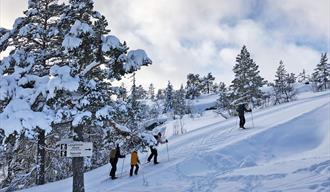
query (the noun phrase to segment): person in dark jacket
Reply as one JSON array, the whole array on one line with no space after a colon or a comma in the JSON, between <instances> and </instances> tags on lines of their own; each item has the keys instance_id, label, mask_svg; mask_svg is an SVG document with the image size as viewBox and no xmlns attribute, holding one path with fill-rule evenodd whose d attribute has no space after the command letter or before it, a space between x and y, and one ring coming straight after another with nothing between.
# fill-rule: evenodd
<instances>
[{"instance_id":1,"label":"person in dark jacket","mask_svg":"<svg viewBox=\"0 0 330 192\"><path fill-rule=\"evenodd\" d=\"M251 109L247 109L246 106L245 102L244 104L240 104L237 109L236 112L237 110L240 121L239 125L241 129L242 128L245 129L244 124L245 126L245 119L244 112L252 112L252 110Z\"/></svg>"},{"instance_id":2,"label":"person in dark jacket","mask_svg":"<svg viewBox=\"0 0 330 192\"><path fill-rule=\"evenodd\" d=\"M148 161L149 163L154 156L154 164L158 164L159 162L158 163L157 158L158 154L156 146L158 146L159 143L163 144L168 142L167 138L166 140L162 140L160 131L157 135L154 135L155 139L156 139L156 143L155 146L151 145L150 147L151 153L149 157L148 156Z\"/></svg>"},{"instance_id":3,"label":"person in dark jacket","mask_svg":"<svg viewBox=\"0 0 330 192\"><path fill-rule=\"evenodd\" d=\"M112 149L110 153L110 163L112 167L110 173L111 179L117 179L117 177L115 175L117 168L117 163L119 158L125 158L125 155L121 155L120 150L119 144L117 144L115 149Z\"/></svg>"}]
</instances>

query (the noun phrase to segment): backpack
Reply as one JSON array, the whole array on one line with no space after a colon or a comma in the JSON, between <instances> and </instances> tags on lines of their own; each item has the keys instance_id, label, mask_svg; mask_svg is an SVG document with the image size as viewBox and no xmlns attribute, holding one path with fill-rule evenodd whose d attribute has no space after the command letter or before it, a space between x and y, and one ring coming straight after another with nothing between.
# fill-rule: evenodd
<instances>
[{"instance_id":1,"label":"backpack","mask_svg":"<svg viewBox=\"0 0 330 192\"><path fill-rule=\"evenodd\" d=\"M116 149L112 149L110 152L110 159L112 159L116 158Z\"/></svg>"}]
</instances>

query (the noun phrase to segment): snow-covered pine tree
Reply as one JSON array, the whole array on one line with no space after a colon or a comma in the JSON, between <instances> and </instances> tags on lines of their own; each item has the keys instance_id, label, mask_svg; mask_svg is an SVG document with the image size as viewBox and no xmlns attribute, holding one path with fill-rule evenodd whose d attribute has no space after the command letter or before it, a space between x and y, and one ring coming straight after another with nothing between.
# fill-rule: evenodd
<instances>
[{"instance_id":1,"label":"snow-covered pine tree","mask_svg":"<svg viewBox=\"0 0 330 192\"><path fill-rule=\"evenodd\" d=\"M64 36L62 43L63 51L63 63L53 66L50 70L52 77L49 83L51 86L47 105L56 113L55 124L62 123L68 123L72 128L72 137L74 141L85 141L89 139L88 134L98 134L102 131L107 134L115 131L122 130L120 133L128 129L118 125L113 119L115 102L110 97L115 94L114 88L109 82L113 79L119 80L126 74L131 73L137 70L142 66L151 64L151 60L148 58L143 50L137 50L129 51L125 43L121 43L117 37L108 34L110 30L106 28L108 24L104 16L98 12L93 10L93 0L70 0L69 5L62 14L60 23ZM82 157L73 157L73 190L79 192L84 191L84 181L83 177L84 167L84 162ZM108 138L110 141L117 138Z\"/></svg>"},{"instance_id":2,"label":"snow-covered pine tree","mask_svg":"<svg viewBox=\"0 0 330 192\"><path fill-rule=\"evenodd\" d=\"M141 94L140 96L141 93L136 85L135 73L132 77L132 82L131 93L128 97L126 105L127 107L127 113L124 117L124 119L121 119L123 125L128 128L129 131L127 137L125 137L124 141L125 141L122 147L123 151L130 152L133 150L139 150L143 148L145 148L147 143L141 138L141 135L147 134L143 123L144 120L148 119L148 109L147 105L143 103L144 102L140 100Z\"/></svg>"},{"instance_id":3,"label":"snow-covered pine tree","mask_svg":"<svg viewBox=\"0 0 330 192\"><path fill-rule=\"evenodd\" d=\"M306 83L304 84L309 83L310 79L310 77L306 72L304 68L302 72L298 74L297 79L297 81L301 83Z\"/></svg>"},{"instance_id":4,"label":"snow-covered pine tree","mask_svg":"<svg viewBox=\"0 0 330 192\"><path fill-rule=\"evenodd\" d=\"M164 99L165 98L164 94L164 90L162 89L158 89L156 97L157 100L160 101Z\"/></svg>"},{"instance_id":5,"label":"snow-covered pine tree","mask_svg":"<svg viewBox=\"0 0 330 192\"><path fill-rule=\"evenodd\" d=\"M211 73L208 73L207 76L203 77L201 81L202 88L202 92L206 94L209 94L212 89L213 83L215 79L214 75L213 77Z\"/></svg>"},{"instance_id":6,"label":"snow-covered pine tree","mask_svg":"<svg viewBox=\"0 0 330 192\"><path fill-rule=\"evenodd\" d=\"M187 75L186 92L186 98L189 99L193 100L197 97L200 96L201 92L201 80L199 76L199 74L191 74L191 73Z\"/></svg>"},{"instance_id":7,"label":"snow-covered pine tree","mask_svg":"<svg viewBox=\"0 0 330 192\"><path fill-rule=\"evenodd\" d=\"M219 84L218 83L214 83L211 88L211 92L212 92L217 94L219 91Z\"/></svg>"},{"instance_id":8,"label":"snow-covered pine tree","mask_svg":"<svg viewBox=\"0 0 330 192\"><path fill-rule=\"evenodd\" d=\"M168 80L168 84L165 90L164 106L164 110L163 113L173 112L173 96L174 92L172 84Z\"/></svg>"},{"instance_id":9,"label":"snow-covered pine tree","mask_svg":"<svg viewBox=\"0 0 330 192\"><path fill-rule=\"evenodd\" d=\"M153 101L155 98L155 88L153 84L152 83L149 85L148 92L148 98Z\"/></svg>"},{"instance_id":10,"label":"snow-covered pine tree","mask_svg":"<svg viewBox=\"0 0 330 192\"><path fill-rule=\"evenodd\" d=\"M272 85L274 90L275 104L279 104L284 102L288 102L294 99L295 94L294 85L295 81L295 77L294 74L288 74L286 70L282 60L281 60L277 69L275 76L275 83Z\"/></svg>"},{"instance_id":11,"label":"snow-covered pine tree","mask_svg":"<svg viewBox=\"0 0 330 192\"><path fill-rule=\"evenodd\" d=\"M185 90L183 87L183 85L181 85L180 89L174 92L173 105L173 112L175 117L178 117L180 123L180 127L181 133L182 135L185 131L183 125L182 119L185 114L187 114L187 110L188 112L185 96Z\"/></svg>"},{"instance_id":12,"label":"snow-covered pine tree","mask_svg":"<svg viewBox=\"0 0 330 192\"><path fill-rule=\"evenodd\" d=\"M117 98L123 101L126 101L128 93L127 94L127 90L124 83L121 83L120 87L117 89L117 96L118 96Z\"/></svg>"},{"instance_id":13,"label":"snow-covered pine tree","mask_svg":"<svg viewBox=\"0 0 330 192\"><path fill-rule=\"evenodd\" d=\"M52 113L45 106L47 95L47 83L49 79L49 69L57 63L61 62L61 54L60 50L61 42L61 34L58 28L59 17L64 9L64 5L59 5L56 0L30 0L28 3L28 10L24 11L25 16L17 19L16 20L12 30L1 30L0 48L1 52L12 49L9 54L1 60L0 71L0 120L3 124L7 136L15 130L19 136L13 137L10 140L15 143L15 148L6 148L12 153L17 154L8 162L8 178L5 179L2 186L7 187L12 190L18 187L24 187L32 184L35 177L37 178L36 184L43 184L45 181L45 129L48 134L51 130L50 126ZM37 151L37 157L32 156L34 151ZM37 147L32 139L36 139L38 143ZM19 176L24 174L25 177Z\"/></svg>"},{"instance_id":14,"label":"snow-covered pine tree","mask_svg":"<svg viewBox=\"0 0 330 192\"><path fill-rule=\"evenodd\" d=\"M187 106L185 98L185 88L184 90L183 85L181 85L180 89L175 91L174 93L173 102L173 107L174 115L179 116L181 119L187 112Z\"/></svg>"},{"instance_id":15,"label":"snow-covered pine tree","mask_svg":"<svg viewBox=\"0 0 330 192\"><path fill-rule=\"evenodd\" d=\"M236 58L236 63L233 69L234 73L235 73L235 77L230 86L232 90L233 98L237 103L242 102L248 102L254 105L260 105L261 101L263 97L263 92L259 89L266 83L259 73L258 65L250 58L250 54L247 49L245 45L244 45L241 50L240 54Z\"/></svg>"},{"instance_id":16,"label":"snow-covered pine tree","mask_svg":"<svg viewBox=\"0 0 330 192\"><path fill-rule=\"evenodd\" d=\"M146 90L144 89L142 85L140 85L136 87L136 91L137 93L138 99L146 99L147 98L147 94L148 94Z\"/></svg>"},{"instance_id":17,"label":"snow-covered pine tree","mask_svg":"<svg viewBox=\"0 0 330 192\"><path fill-rule=\"evenodd\" d=\"M225 83L221 82L220 81L218 90L219 94L219 97L216 102L216 112L225 118L228 118L228 115L231 115L230 108L231 110L231 102L230 95L226 86Z\"/></svg>"},{"instance_id":18,"label":"snow-covered pine tree","mask_svg":"<svg viewBox=\"0 0 330 192\"><path fill-rule=\"evenodd\" d=\"M327 57L327 53L321 54L321 59L319 65L318 63L315 69L314 68L314 73L312 74L312 78L318 92L319 91L326 90L330 85L329 86L330 78L330 63L327 63L328 59Z\"/></svg>"}]
</instances>

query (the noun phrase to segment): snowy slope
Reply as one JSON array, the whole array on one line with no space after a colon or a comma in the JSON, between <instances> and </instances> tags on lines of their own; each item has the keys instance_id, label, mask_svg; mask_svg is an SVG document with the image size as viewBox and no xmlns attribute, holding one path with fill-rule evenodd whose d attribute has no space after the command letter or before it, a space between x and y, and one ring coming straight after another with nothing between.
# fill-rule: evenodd
<instances>
[{"instance_id":1,"label":"snowy slope","mask_svg":"<svg viewBox=\"0 0 330 192\"><path fill-rule=\"evenodd\" d=\"M246 114L248 130L237 130L237 119L233 118L226 120L217 117L209 124L179 136L171 137L168 145L170 156L170 161L167 160L166 148L164 144L159 150L159 159L161 163L157 165L148 164L142 165L139 176L128 177L128 158L126 158L123 178L113 181L108 179L109 165L104 166L85 174L85 181L86 191L101 192L113 191L126 192L130 191L139 192L155 191L160 192L187 191L195 192L218 191L295 191L299 192L308 191L330 191L330 92L303 96L300 100L253 112L254 128L252 123L250 114ZM22 191L26 192L45 191L49 192L66 191L71 191L72 179L71 178ZM122 161L119 161L117 173L120 177ZM144 163L147 154L140 154L140 158ZM186 121L186 126L195 121Z\"/></svg>"}]
</instances>

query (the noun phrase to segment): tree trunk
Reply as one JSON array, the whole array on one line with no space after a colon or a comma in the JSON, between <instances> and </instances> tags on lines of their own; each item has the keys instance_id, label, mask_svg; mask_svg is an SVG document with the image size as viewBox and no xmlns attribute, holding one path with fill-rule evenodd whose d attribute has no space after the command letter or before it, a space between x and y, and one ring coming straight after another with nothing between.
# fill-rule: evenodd
<instances>
[{"instance_id":1,"label":"tree trunk","mask_svg":"<svg viewBox=\"0 0 330 192\"><path fill-rule=\"evenodd\" d=\"M38 168L37 175L36 184L39 185L45 184L45 157L46 153L45 148L45 130L38 128L37 132L38 134L37 159Z\"/></svg>"},{"instance_id":2,"label":"tree trunk","mask_svg":"<svg viewBox=\"0 0 330 192\"><path fill-rule=\"evenodd\" d=\"M84 161L83 157L73 157L72 161L73 179L73 192L84 192ZM77 127L74 127L74 131L75 135L73 139L75 141L83 141L83 129L82 125L78 125Z\"/></svg>"}]
</instances>

